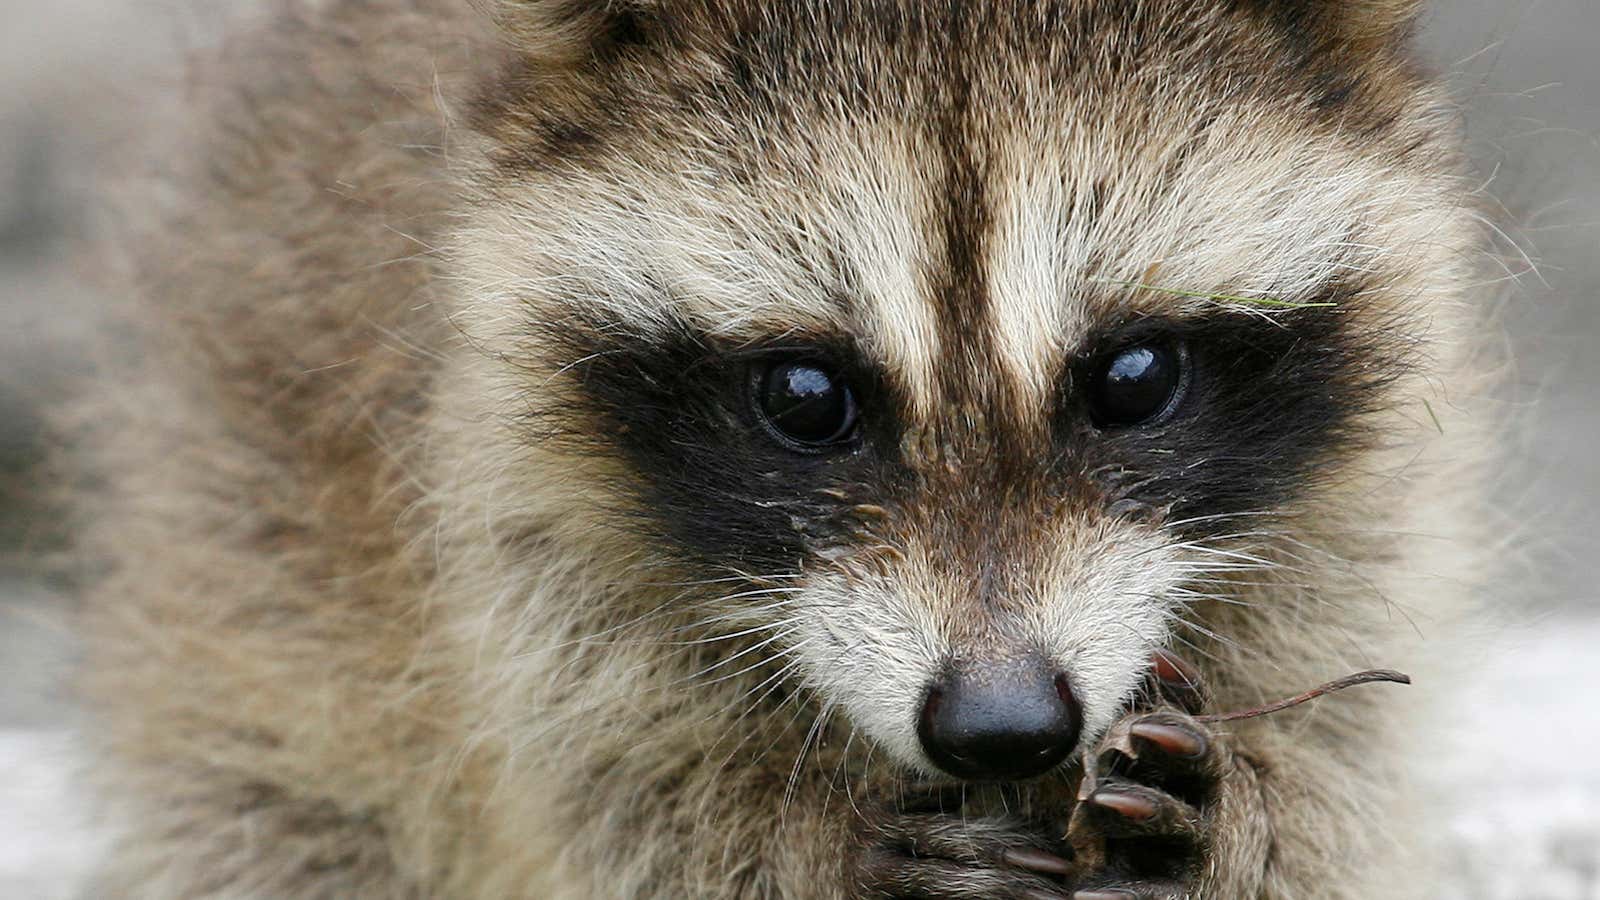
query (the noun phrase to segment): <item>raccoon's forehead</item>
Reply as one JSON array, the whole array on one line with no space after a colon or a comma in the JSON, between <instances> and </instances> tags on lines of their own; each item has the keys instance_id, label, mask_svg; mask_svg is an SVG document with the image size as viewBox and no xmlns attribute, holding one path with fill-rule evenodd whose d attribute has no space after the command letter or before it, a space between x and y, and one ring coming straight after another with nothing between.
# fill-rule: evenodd
<instances>
[{"instance_id":1,"label":"raccoon's forehead","mask_svg":"<svg viewBox=\"0 0 1600 900\"><path fill-rule=\"evenodd\" d=\"M770 341L793 335L848 335L902 384L913 402L937 403L942 369L960 359L1024 390L1006 392L1029 403L1044 395L1060 364L1098 328L1148 316L1206 316L1217 304L1168 292L1130 289L1134 283L1306 302L1351 279L1401 284L1428 260L1430 237L1443 228L1437 124L1415 84L1352 85L1275 38L1265 38L1207 5L1204 15L1109 13L1106 4L1083 4L1079 31L1055 34L1005 21L866 20L851 3L831 17L772 12L684 46L640 54L542 106L500 100L485 130L499 145L468 253L478 257L479 294L579 305L633 330L684 321L731 340ZM1284 76L1281 56L1297 53L1303 77ZM527 84L512 78L497 89L514 93Z\"/></svg>"}]
</instances>

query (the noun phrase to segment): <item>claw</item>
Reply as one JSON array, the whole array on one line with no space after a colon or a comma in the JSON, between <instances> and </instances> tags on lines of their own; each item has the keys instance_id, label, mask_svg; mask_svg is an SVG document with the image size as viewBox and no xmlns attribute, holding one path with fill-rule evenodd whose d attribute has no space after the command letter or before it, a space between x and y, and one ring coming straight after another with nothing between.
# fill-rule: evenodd
<instances>
[{"instance_id":1,"label":"claw","mask_svg":"<svg viewBox=\"0 0 1600 900\"><path fill-rule=\"evenodd\" d=\"M1092 794L1089 800L1094 804L1136 822L1145 822L1155 817L1158 811L1156 805L1145 797L1109 789L1102 789Z\"/></svg>"},{"instance_id":2,"label":"claw","mask_svg":"<svg viewBox=\"0 0 1600 900\"><path fill-rule=\"evenodd\" d=\"M1168 755L1184 759L1198 759L1204 756L1208 749L1208 743L1202 735L1190 729L1174 725L1141 720L1130 727L1131 734L1152 744Z\"/></svg>"},{"instance_id":3,"label":"claw","mask_svg":"<svg viewBox=\"0 0 1600 900\"><path fill-rule=\"evenodd\" d=\"M1154 709L1136 705L1102 737L1097 746L1084 752L1084 771L1066 838L1084 875L1068 882L1078 885L1072 900L1145 900L1184 896L1205 864L1212 823L1206 812L1233 763L1228 741L1213 734L1198 716L1206 700L1197 670L1168 652L1155 653L1145 686L1145 699L1154 700ZM1128 872L1138 873L1138 880L1127 880Z\"/></svg>"},{"instance_id":4,"label":"claw","mask_svg":"<svg viewBox=\"0 0 1600 900\"><path fill-rule=\"evenodd\" d=\"M1191 664L1166 650L1156 650L1152 657L1153 670L1157 677L1165 683L1176 686L1195 688L1200 687L1200 674Z\"/></svg>"},{"instance_id":5,"label":"claw","mask_svg":"<svg viewBox=\"0 0 1600 900\"><path fill-rule=\"evenodd\" d=\"M1159 697L1173 703L1191 714L1199 714L1206 705L1207 698L1201 674L1193 665L1166 650L1157 650L1152 656L1152 666L1151 673L1154 678L1156 692Z\"/></svg>"},{"instance_id":6,"label":"claw","mask_svg":"<svg viewBox=\"0 0 1600 900\"><path fill-rule=\"evenodd\" d=\"M1038 873L1059 876L1067 876L1073 874L1074 868L1067 859L1040 851L1023 849L1008 849L1002 853L1002 860L1008 865Z\"/></svg>"}]
</instances>

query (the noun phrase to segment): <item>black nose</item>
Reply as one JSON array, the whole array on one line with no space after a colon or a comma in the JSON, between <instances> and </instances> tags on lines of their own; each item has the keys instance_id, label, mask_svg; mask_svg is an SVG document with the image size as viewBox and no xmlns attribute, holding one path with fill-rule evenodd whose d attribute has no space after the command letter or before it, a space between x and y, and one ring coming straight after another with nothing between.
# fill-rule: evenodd
<instances>
[{"instance_id":1,"label":"black nose","mask_svg":"<svg viewBox=\"0 0 1600 900\"><path fill-rule=\"evenodd\" d=\"M1038 658L1018 664L963 667L950 672L931 688L920 719L918 733L925 752L942 770L957 777L973 780L1018 780L1043 774L1064 760L1076 745L1083 717L1066 677Z\"/></svg>"}]
</instances>

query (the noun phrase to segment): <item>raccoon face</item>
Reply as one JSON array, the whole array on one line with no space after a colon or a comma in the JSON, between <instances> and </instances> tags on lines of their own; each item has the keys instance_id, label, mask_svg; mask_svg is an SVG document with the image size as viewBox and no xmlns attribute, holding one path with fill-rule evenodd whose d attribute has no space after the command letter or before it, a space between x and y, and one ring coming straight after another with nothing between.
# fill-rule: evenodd
<instances>
[{"instance_id":1,"label":"raccoon face","mask_svg":"<svg viewBox=\"0 0 1600 900\"><path fill-rule=\"evenodd\" d=\"M535 449L524 491L581 494L570 515L713 581L743 579L737 598L706 597L723 623L743 616L777 666L907 765L966 778L1021 778L1045 772L1110 724L1144 677L1153 650L1196 632L1261 546L1324 514L1377 472L1390 415L1425 371L1432 308L1451 293L1463 240L1445 128L1396 50L1409 4L1235 2L1123 4L1019 1L995 3L595 4L500 4L525 48L477 109L488 147L477 207L457 251L467 333L495 359L484 392L523 404L509 438ZM572 15L548 35L529 24Z\"/></svg>"}]
</instances>

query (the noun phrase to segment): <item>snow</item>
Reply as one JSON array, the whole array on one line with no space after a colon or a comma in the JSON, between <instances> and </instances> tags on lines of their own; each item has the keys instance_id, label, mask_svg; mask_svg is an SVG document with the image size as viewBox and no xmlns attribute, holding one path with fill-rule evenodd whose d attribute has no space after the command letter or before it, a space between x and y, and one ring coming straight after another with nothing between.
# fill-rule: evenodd
<instances>
[{"instance_id":1,"label":"snow","mask_svg":"<svg viewBox=\"0 0 1600 900\"><path fill-rule=\"evenodd\" d=\"M78 895L89 867L104 845L100 835L88 824L81 799L74 795L73 774L77 769L73 739L64 731L0 731L0 898L7 900L65 900Z\"/></svg>"},{"instance_id":2,"label":"snow","mask_svg":"<svg viewBox=\"0 0 1600 900\"><path fill-rule=\"evenodd\" d=\"M1453 718L1461 751L1444 756L1435 777L1460 800L1449 822L1455 881L1446 897L1468 900L1600 900L1600 700L1590 676L1600 638L1600 621L1556 619L1504 644L1482 672L1480 684L1465 686Z\"/></svg>"}]
</instances>

